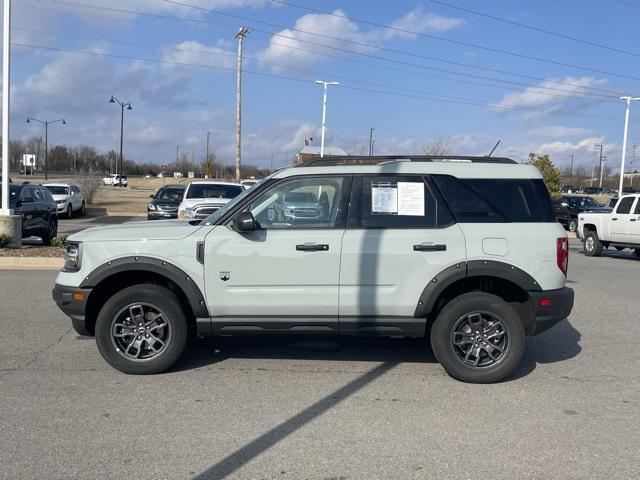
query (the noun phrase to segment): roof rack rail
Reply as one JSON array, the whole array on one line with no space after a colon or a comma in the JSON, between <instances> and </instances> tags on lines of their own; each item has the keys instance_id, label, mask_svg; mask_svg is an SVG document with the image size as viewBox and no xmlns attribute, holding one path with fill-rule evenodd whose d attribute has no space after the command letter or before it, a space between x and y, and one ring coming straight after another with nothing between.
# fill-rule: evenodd
<instances>
[{"instance_id":1,"label":"roof rack rail","mask_svg":"<svg viewBox=\"0 0 640 480\"><path fill-rule=\"evenodd\" d=\"M350 156L327 156L310 159L295 166L298 167L310 167L329 166L352 165L376 165L380 164L404 161L417 162L427 162L478 163L501 164L518 164L513 159L502 157L475 156L429 155L409 155L371 156Z\"/></svg>"}]
</instances>

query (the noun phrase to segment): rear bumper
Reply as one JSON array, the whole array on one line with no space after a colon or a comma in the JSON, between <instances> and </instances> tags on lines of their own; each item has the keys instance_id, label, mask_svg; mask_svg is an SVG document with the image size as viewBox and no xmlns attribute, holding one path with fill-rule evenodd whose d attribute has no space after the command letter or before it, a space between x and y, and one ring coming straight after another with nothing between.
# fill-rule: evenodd
<instances>
[{"instance_id":1,"label":"rear bumper","mask_svg":"<svg viewBox=\"0 0 640 480\"><path fill-rule=\"evenodd\" d=\"M72 287L56 284L52 292L52 296L58 307L71 319L74 330L81 335L88 336L92 335L86 324L86 306L88 298L92 290L75 287ZM74 294L83 294L80 300L80 295Z\"/></svg>"},{"instance_id":2,"label":"rear bumper","mask_svg":"<svg viewBox=\"0 0 640 480\"><path fill-rule=\"evenodd\" d=\"M535 328L533 335L539 334L547 330L555 325L569 316L572 310L574 302L574 292L572 288L565 287L561 289L536 292L528 292L533 301L535 316Z\"/></svg>"}]
</instances>

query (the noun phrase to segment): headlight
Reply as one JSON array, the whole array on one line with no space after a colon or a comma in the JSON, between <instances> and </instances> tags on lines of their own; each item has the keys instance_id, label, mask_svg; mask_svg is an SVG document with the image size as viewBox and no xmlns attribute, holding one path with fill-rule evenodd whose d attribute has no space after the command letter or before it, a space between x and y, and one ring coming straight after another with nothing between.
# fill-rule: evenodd
<instances>
[{"instance_id":1,"label":"headlight","mask_svg":"<svg viewBox=\"0 0 640 480\"><path fill-rule=\"evenodd\" d=\"M57 200L56 203L59 204L63 204L68 200L64 199L62 200Z\"/></svg>"},{"instance_id":2,"label":"headlight","mask_svg":"<svg viewBox=\"0 0 640 480\"><path fill-rule=\"evenodd\" d=\"M191 208L187 208L184 212L184 216L187 218L194 218L195 216L195 210Z\"/></svg>"},{"instance_id":3,"label":"headlight","mask_svg":"<svg viewBox=\"0 0 640 480\"><path fill-rule=\"evenodd\" d=\"M76 272L80 270L81 262L81 243L68 243L65 249L64 260L64 265L62 270L66 272Z\"/></svg>"},{"instance_id":4,"label":"headlight","mask_svg":"<svg viewBox=\"0 0 640 480\"><path fill-rule=\"evenodd\" d=\"M153 203L149 203L148 205L148 209L151 210L156 210L156 208L154 204Z\"/></svg>"},{"instance_id":5,"label":"headlight","mask_svg":"<svg viewBox=\"0 0 640 480\"><path fill-rule=\"evenodd\" d=\"M290 216L294 216L295 214L295 208L286 208L285 211L285 215Z\"/></svg>"}]
</instances>

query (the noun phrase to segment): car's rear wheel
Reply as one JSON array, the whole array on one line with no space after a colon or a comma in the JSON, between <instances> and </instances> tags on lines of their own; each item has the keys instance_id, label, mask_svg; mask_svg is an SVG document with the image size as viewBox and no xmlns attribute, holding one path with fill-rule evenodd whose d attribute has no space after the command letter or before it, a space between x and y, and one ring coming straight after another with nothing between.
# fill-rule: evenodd
<instances>
[{"instance_id":1,"label":"car's rear wheel","mask_svg":"<svg viewBox=\"0 0 640 480\"><path fill-rule=\"evenodd\" d=\"M42 233L41 237L43 245L47 246L51 245L53 238L57 237L58 223L56 216L52 216L49 220L46 230Z\"/></svg>"},{"instance_id":2,"label":"car's rear wheel","mask_svg":"<svg viewBox=\"0 0 640 480\"><path fill-rule=\"evenodd\" d=\"M143 284L125 288L110 298L101 309L96 322L95 333L97 345L101 354L110 365L126 374L153 374L165 371L176 362L184 350L188 336L187 317L176 294L169 289L156 285Z\"/></svg>"},{"instance_id":3,"label":"car's rear wheel","mask_svg":"<svg viewBox=\"0 0 640 480\"><path fill-rule=\"evenodd\" d=\"M588 231L585 236L584 247L584 251L586 256L601 256L603 249L603 245L597 235L596 231Z\"/></svg>"},{"instance_id":4,"label":"car's rear wheel","mask_svg":"<svg viewBox=\"0 0 640 480\"><path fill-rule=\"evenodd\" d=\"M636 248L634 251L635 255L638 257L640 257L640 248Z\"/></svg>"},{"instance_id":5,"label":"car's rear wheel","mask_svg":"<svg viewBox=\"0 0 640 480\"><path fill-rule=\"evenodd\" d=\"M472 383L492 383L502 380L513 372L521 360L525 346L525 333L522 321L514 308L499 297L485 292L471 292L459 296L445 305L438 315L431 329L431 344L436 357L448 374L459 380Z\"/></svg>"},{"instance_id":6,"label":"car's rear wheel","mask_svg":"<svg viewBox=\"0 0 640 480\"><path fill-rule=\"evenodd\" d=\"M571 218L568 224L568 230L571 232L576 232L578 225L578 220L575 218Z\"/></svg>"}]
</instances>

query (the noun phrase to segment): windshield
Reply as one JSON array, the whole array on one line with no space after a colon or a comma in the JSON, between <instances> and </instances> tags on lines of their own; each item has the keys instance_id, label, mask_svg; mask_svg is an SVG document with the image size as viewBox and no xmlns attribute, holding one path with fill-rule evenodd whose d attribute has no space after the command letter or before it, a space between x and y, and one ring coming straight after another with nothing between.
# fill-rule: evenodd
<instances>
[{"instance_id":1,"label":"windshield","mask_svg":"<svg viewBox=\"0 0 640 480\"><path fill-rule=\"evenodd\" d=\"M69 187L63 186L46 186L45 188L53 195L69 195Z\"/></svg>"},{"instance_id":2,"label":"windshield","mask_svg":"<svg viewBox=\"0 0 640 480\"><path fill-rule=\"evenodd\" d=\"M172 200L176 202L181 202L184 195L184 188L163 187L156 194L154 198L162 200Z\"/></svg>"},{"instance_id":3,"label":"windshield","mask_svg":"<svg viewBox=\"0 0 640 480\"><path fill-rule=\"evenodd\" d=\"M251 189L244 190L241 194L237 196L213 213L201 221L201 225L209 226L214 224L223 216L229 211L233 209L237 205L243 201L248 195L256 191L266 182L272 178L272 174L257 182Z\"/></svg>"},{"instance_id":4,"label":"windshield","mask_svg":"<svg viewBox=\"0 0 640 480\"><path fill-rule=\"evenodd\" d=\"M243 187L239 185L229 185L210 183L204 183L200 184L191 184L187 192L186 198L190 199L195 198L234 198L243 192Z\"/></svg>"},{"instance_id":5,"label":"windshield","mask_svg":"<svg viewBox=\"0 0 640 480\"><path fill-rule=\"evenodd\" d=\"M591 197L571 197L566 199L573 208L598 208L602 206Z\"/></svg>"}]
</instances>

